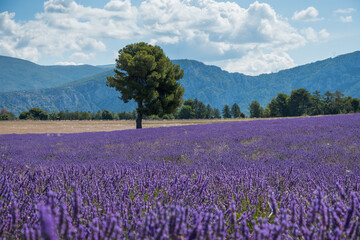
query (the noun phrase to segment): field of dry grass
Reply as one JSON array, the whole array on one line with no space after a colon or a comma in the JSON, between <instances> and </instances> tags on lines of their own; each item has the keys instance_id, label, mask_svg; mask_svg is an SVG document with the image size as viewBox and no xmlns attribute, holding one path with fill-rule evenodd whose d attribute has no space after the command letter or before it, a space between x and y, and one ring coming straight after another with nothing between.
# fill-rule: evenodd
<instances>
[{"instance_id":1,"label":"field of dry grass","mask_svg":"<svg viewBox=\"0 0 360 240\"><path fill-rule=\"evenodd\" d=\"M135 129L135 120L118 120L116 121L0 121L0 134L10 134L14 133L18 134L33 133L69 133L88 132L111 131L131 129ZM143 120L143 128L147 128L162 127L186 125L210 123L221 122L246 121L250 119L216 119L212 120L204 119L192 119L190 120Z\"/></svg>"}]
</instances>

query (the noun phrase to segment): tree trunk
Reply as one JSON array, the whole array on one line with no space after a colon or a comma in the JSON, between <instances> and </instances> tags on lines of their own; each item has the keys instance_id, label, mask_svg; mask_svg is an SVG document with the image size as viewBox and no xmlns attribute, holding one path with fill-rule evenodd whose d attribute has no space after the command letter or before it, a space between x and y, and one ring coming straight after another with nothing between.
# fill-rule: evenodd
<instances>
[{"instance_id":1,"label":"tree trunk","mask_svg":"<svg viewBox=\"0 0 360 240\"><path fill-rule=\"evenodd\" d=\"M142 102L138 102L137 116L136 123L136 129L141 129L142 127L142 115L141 111L142 107Z\"/></svg>"},{"instance_id":2,"label":"tree trunk","mask_svg":"<svg viewBox=\"0 0 360 240\"><path fill-rule=\"evenodd\" d=\"M137 112L136 127L136 129L141 129L142 127L142 114L138 112Z\"/></svg>"}]
</instances>

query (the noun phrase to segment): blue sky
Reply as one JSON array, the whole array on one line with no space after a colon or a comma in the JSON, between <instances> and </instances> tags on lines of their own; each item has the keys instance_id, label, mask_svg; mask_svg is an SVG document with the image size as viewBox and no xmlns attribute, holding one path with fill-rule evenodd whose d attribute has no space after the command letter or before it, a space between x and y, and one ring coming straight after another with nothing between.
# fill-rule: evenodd
<instances>
[{"instance_id":1,"label":"blue sky","mask_svg":"<svg viewBox=\"0 0 360 240\"><path fill-rule=\"evenodd\" d=\"M94 65L114 63L118 50L130 43L142 41L161 46L171 59L192 59L219 66L225 70L253 75L264 73L273 72L359 50L360 34L360 0L302 0L275 0L259 1L239 0L235 1L197 0L103 0L50 0L46 1L34 0L0 0L0 55L22 58L44 65L65 64L90 64Z\"/></svg>"}]
</instances>

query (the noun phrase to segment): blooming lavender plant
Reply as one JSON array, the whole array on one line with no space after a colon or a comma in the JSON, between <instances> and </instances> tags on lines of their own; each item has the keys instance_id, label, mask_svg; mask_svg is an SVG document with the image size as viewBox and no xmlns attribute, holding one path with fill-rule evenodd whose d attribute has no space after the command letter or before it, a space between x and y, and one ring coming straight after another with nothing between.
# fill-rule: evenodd
<instances>
[{"instance_id":1,"label":"blooming lavender plant","mask_svg":"<svg viewBox=\"0 0 360 240\"><path fill-rule=\"evenodd\" d=\"M360 114L351 115L209 124L203 125L93 133L69 134L46 134L0 135L0 238L12 239L218 239L360 239L360 208L359 197L360 179L359 165L360 153Z\"/></svg>"}]
</instances>

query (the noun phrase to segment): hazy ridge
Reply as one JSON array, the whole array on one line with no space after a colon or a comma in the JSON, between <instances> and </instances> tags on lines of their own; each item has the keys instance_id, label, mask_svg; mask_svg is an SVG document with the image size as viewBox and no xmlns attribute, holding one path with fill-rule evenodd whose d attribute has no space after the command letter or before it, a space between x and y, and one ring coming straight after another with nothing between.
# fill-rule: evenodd
<instances>
[{"instance_id":1,"label":"hazy ridge","mask_svg":"<svg viewBox=\"0 0 360 240\"><path fill-rule=\"evenodd\" d=\"M174 60L174 64L179 64L185 72L184 78L180 81L185 90L184 99L197 98L207 104L221 109L225 104L238 103L242 111L247 112L247 107L253 99L259 101L263 106L279 93L283 92L289 94L293 90L301 87L311 91L318 90L322 92L338 90L349 96L360 98L360 51L347 54L270 74L264 74L257 76L249 76L238 73L230 73L215 66L210 66L194 60ZM129 111L135 108L135 103L125 104L116 97L120 94L106 86L106 76L114 75L110 65L98 66L40 66L24 60L14 59L10 62L3 61L4 57L0 57L0 66L3 70L0 76L0 84L5 87L0 90L0 107L17 114L32 107L39 107L49 111L54 110L58 111L63 110L75 111L77 110L94 112L107 109L111 111ZM43 82L47 82L43 86L49 88L37 89ZM20 89L24 91L12 91L7 89ZM17 74L20 68L22 75ZM20 76L26 75L25 79Z\"/></svg>"}]
</instances>

